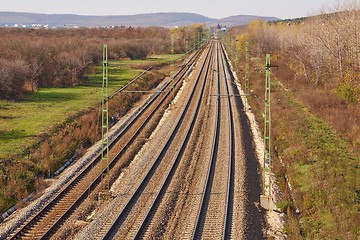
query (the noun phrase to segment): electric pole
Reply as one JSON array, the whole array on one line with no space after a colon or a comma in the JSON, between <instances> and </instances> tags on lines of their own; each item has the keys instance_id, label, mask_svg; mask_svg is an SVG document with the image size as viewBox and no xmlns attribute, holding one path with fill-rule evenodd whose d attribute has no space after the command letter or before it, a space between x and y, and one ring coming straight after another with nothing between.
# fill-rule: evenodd
<instances>
[{"instance_id":1,"label":"electric pole","mask_svg":"<svg viewBox=\"0 0 360 240\"><path fill-rule=\"evenodd\" d=\"M248 95L249 93L249 79L250 75L249 64L249 46L248 42L246 42L245 51L246 62L245 69L245 87L244 85L245 91L245 95ZM249 107L247 98L245 98L245 111L248 111Z\"/></svg>"},{"instance_id":2,"label":"electric pole","mask_svg":"<svg viewBox=\"0 0 360 240\"><path fill-rule=\"evenodd\" d=\"M102 111L102 165L103 167L105 163L106 168L106 172L102 175L102 179L107 178L105 188L107 190L109 190L110 186L109 177L109 160L108 156L109 150L109 134L108 136L109 130L109 107L108 100L109 102L108 93L108 85L109 87L108 80L108 48L107 44L103 44L103 69L102 92L102 99L101 103ZM101 168L104 169L104 167Z\"/></svg>"}]
</instances>

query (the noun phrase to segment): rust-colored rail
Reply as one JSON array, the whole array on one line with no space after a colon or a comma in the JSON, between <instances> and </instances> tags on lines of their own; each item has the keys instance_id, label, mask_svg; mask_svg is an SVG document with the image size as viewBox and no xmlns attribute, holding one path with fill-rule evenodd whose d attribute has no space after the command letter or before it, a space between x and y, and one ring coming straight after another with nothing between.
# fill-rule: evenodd
<instances>
[{"instance_id":1,"label":"rust-colored rail","mask_svg":"<svg viewBox=\"0 0 360 240\"><path fill-rule=\"evenodd\" d=\"M61 225L64 221L84 200L93 189L100 183L102 174L106 172L107 166L104 169L101 163L101 153L89 163L65 186L37 213L29 218L25 223L8 236L8 239L45 239L50 237ZM162 103L167 99L171 97L170 91L165 90L170 87L170 82L165 84L161 90L163 94L159 93L150 101L146 105L136 116L132 121L130 121L117 137L110 144L110 149L115 145L120 138L124 136L139 118L145 114L148 114L144 121L140 125L136 132L129 139L126 144L109 163L109 168L111 169L123 154L129 144L130 144L134 141L146 124L151 118ZM174 86L176 87L182 80L186 74L190 66L199 58L201 51L200 51L194 55L187 65L184 65L174 77ZM152 110L149 110L151 106Z\"/></svg>"}]
</instances>

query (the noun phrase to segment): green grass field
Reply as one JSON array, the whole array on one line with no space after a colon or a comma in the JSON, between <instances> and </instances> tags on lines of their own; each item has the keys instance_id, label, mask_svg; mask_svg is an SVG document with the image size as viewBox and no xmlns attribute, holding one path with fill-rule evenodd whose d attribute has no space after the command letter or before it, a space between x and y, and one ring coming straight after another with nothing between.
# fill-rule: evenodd
<instances>
[{"instance_id":1,"label":"green grass field","mask_svg":"<svg viewBox=\"0 0 360 240\"><path fill-rule=\"evenodd\" d=\"M30 94L24 99L16 102L0 100L0 158L7 158L14 154L20 153L27 147L35 143L37 135L47 132L52 126L63 123L69 117L80 111L99 103L101 98L102 72L102 65L98 66L91 66L88 72L95 72L95 74L86 74L87 80L84 85L71 88L42 88L37 92ZM165 62L169 62L172 58L178 58L183 55L158 55L152 56L145 60L131 60L109 61L109 93L111 94L143 71L143 66L160 64Z\"/></svg>"}]
</instances>

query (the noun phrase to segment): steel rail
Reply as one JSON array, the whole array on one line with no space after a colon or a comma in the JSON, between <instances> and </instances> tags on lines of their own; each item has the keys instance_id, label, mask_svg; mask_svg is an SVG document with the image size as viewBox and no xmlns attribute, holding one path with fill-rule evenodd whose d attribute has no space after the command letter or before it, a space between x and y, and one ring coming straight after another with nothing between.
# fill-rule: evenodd
<instances>
[{"instance_id":1,"label":"steel rail","mask_svg":"<svg viewBox=\"0 0 360 240\"><path fill-rule=\"evenodd\" d=\"M15 232L9 235L11 239L20 239L25 236L26 236L26 232L33 228L36 224L42 217L47 215L55 205L65 197L67 192L74 188L81 179L87 174L91 171L94 165L99 163L101 159L101 151L97 156L82 169L80 173L79 173L56 194L53 199L48 202L42 209L33 216L28 219L23 226L19 227ZM104 168L104 169L84 191L80 195L73 203L55 222L54 224L50 226L40 238L47 238L51 235L53 230L62 222L64 218L70 214L74 209L84 198L88 192L92 189L100 182L101 178L101 174L105 171L107 167ZM136 121L155 101L161 94L157 94L154 98L151 99L141 111L137 113L134 117L119 134L116 138L112 140L109 146L110 150L117 142L130 128ZM194 55L189 64L180 69L174 77L176 79L175 86L179 83L187 72L190 65L194 64L201 54L201 50L198 53ZM142 129L158 107L169 95L170 91L167 91L163 98L154 109L141 126ZM120 151L113 159L110 163L110 168L115 165L115 163L118 159L121 154ZM163 90L170 86L170 81L162 87L162 91ZM132 140L139 134L138 130L134 136L133 134ZM131 139L128 143L132 142ZM123 150L127 148L125 147Z\"/></svg>"},{"instance_id":2,"label":"steel rail","mask_svg":"<svg viewBox=\"0 0 360 240\"><path fill-rule=\"evenodd\" d=\"M226 90L226 94L228 94L227 100L228 104L229 116L230 129L229 133L230 143L230 159L229 170L228 181L226 201L226 209L224 221L224 229L222 239L231 239L232 221L234 195L235 169L234 146L235 145L234 140L234 129L233 112L230 99L230 94L225 65L224 52L223 46L221 44L221 51L220 55L222 56L222 64L223 74L225 78Z\"/></svg>"},{"instance_id":3,"label":"steel rail","mask_svg":"<svg viewBox=\"0 0 360 240\"><path fill-rule=\"evenodd\" d=\"M142 221L133 239L138 239L142 237L146 231L147 226L149 225L163 198L174 175L176 170L188 144L192 131L195 125L202 101L203 96L205 89L205 85L207 77L211 68L210 66L211 64L212 56L210 56L209 63L210 64L206 64L207 68L205 71L204 81L202 86L200 96L196 106L196 109L192 117L190 125L187 130L186 135L183 141L182 141L180 149L175 156L172 164L171 168L162 184L160 189L146 215ZM212 52L212 49L208 50Z\"/></svg>"},{"instance_id":4,"label":"steel rail","mask_svg":"<svg viewBox=\"0 0 360 240\"><path fill-rule=\"evenodd\" d=\"M163 157L173 141L173 140L181 125L189 107L192 99L195 93L195 91L198 81L197 81L195 85L187 103L176 125L171 134L167 140L165 145L145 176L130 198L111 224L109 228L104 235L102 239L112 239L116 235L117 231L125 221L129 214L133 206L134 206L154 174L157 168L160 164ZM201 72L203 71L205 64L203 64L201 68ZM206 58L208 57L208 51Z\"/></svg>"},{"instance_id":5,"label":"steel rail","mask_svg":"<svg viewBox=\"0 0 360 240\"><path fill-rule=\"evenodd\" d=\"M217 71L217 80L218 78L217 85L217 97L215 125L215 131L210 159L210 162L207 173L205 185L201 201L200 209L197 216L195 228L191 239L200 239L202 234L203 228L205 222L206 212L208 207L210 192L211 194L211 188L214 176L216 157L218 149L220 130L220 76L219 71ZM218 58L218 51L216 51L217 57L216 62L219 69Z\"/></svg>"},{"instance_id":6,"label":"steel rail","mask_svg":"<svg viewBox=\"0 0 360 240\"><path fill-rule=\"evenodd\" d=\"M194 232L193 233L192 239L200 239L203 233L205 221L210 199L211 190L215 173L220 133L220 101L221 97L225 96L227 100L228 111L229 115L229 140L230 144L229 149L229 163L226 196L225 216L223 221L224 227L222 237L222 239L230 239L231 235L234 192L234 178L235 174L234 167L235 163L234 154L234 132L233 113L230 100L230 95L223 54L224 54L222 46L217 42L217 78L218 82L217 88L218 88L216 112L215 132L211 156L204 189L200 207L198 214ZM221 94L220 87L220 83L224 77L224 79L226 90L225 94ZM223 72L222 75L220 68Z\"/></svg>"}]
</instances>

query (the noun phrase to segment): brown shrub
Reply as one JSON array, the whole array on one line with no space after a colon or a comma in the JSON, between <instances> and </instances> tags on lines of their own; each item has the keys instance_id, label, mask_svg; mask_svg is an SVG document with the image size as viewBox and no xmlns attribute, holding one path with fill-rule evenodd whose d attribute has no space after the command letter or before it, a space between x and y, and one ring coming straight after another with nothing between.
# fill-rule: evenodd
<instances>
[{"instance_id":1,"label":"brown shrub","mask_svg":"<svg viewBox=\"0 0 360 240\"><path fill-rule=\"evenodd\" d=\"M0 59L0 98L17 98L21 97L24 92L24 85L29 75L30 70L28 66L25 61L21 59L11 60L4 59Z\"/></svg>"}]
</instances>

